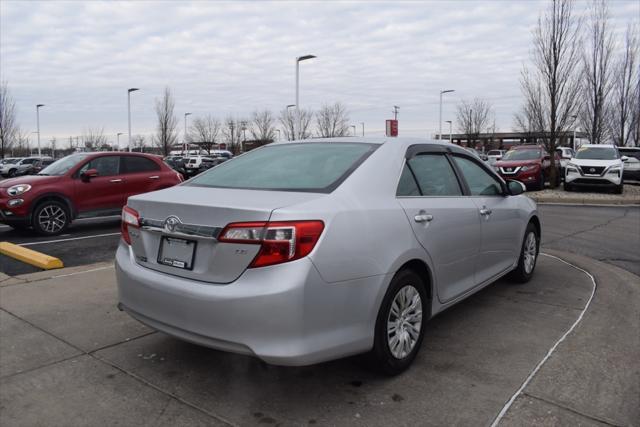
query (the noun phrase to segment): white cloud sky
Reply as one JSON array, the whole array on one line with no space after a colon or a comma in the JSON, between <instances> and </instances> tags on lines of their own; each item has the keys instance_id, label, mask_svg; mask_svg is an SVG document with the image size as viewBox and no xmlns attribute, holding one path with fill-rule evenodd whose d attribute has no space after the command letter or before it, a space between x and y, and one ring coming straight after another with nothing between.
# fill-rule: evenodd
<instances>
[{"instance_id":1,"label":"white cloud sky","mask_svg":"<svg viewBox=\"0 0 640 427\"><path fill-rule=\"evenodd\" d=\"M19 123L24 130L35 131L35 104L41 103L42 140L80 135L86 127L101 128L113 142L117 132L127 132L126 88L141 87L132 96L133 133L152 134L155 124L154 102L167 84L173 91L181 129L183 114L247 117L253 110L267 108L277 112L295 100L295 56L311 53L319 58L301 64L301 107L317 109L324 103L341 101L348 107L353 125L364 121L368 135L381 135L393 105L400 105L400 135L429 136L438 130L438 90L455 88L456 92L445 96L443 120L455 120L455 104L462 99L484 97L495 106L497 128L508 131L521 101L518 74L529 57L532 29L547 2L543 0L517 1L345 2L163 2L140 1L118 2L25 2L2 0L0 4L0 74L9 84L17 105ZM640 19L640 1L610 1L610 12L617 32L623 32L628 22ZM585 13L588 2L577 2L578 12Z\"/></svg>"}]
</instances>

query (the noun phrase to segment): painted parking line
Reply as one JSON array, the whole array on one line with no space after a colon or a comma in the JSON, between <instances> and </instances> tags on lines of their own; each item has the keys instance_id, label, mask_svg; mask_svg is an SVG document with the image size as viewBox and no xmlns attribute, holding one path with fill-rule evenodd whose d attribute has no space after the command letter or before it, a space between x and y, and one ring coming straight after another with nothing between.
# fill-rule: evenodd
<instances>
[{"instance_id":1,"label":"painted parking line","mask_svg":"<svg viewBox=\"0 0 640 427\"><path fill-rule=\"evenodd\" d=\"M61 239L35 242L23 243L19 244L19 246L29 246L46 244L53 243L59 243L63 242L79 240L95 238L99 237L103 237L119 235L122 233L116 232L114 233L107 233L95 235L85 236L65 239Z\"/></svg>"}]
</instances>

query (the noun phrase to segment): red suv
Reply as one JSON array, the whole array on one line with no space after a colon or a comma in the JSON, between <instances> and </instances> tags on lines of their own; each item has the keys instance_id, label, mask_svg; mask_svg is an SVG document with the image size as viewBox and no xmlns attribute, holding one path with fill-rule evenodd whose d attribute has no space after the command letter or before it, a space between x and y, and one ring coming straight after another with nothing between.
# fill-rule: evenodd
<instances>
[{"instance_id":1,"label":"red suv","mask_svg":"<svg viewBox=\"0 0 640 427\"><path fill-rule=\"evenodd\" d=\"M520 145L512 148L504 154L502 159L492 164L496 171L505 179L517 180L525 184L529 188L536 190L543 190L545 182L551 175L551 166L550 155L543 146L535 145ZM555 153L556 185L559 185L561 177L560 159L557 153Z\"/></svg>"},{"instance_id":2,"label":"red suv","mask_svg":"<svg viewBox=\"0 0 640 427\"><path fill-rule=\"evenodd\" d=\"M119 214L129 196L170 187L181 182L183 178L162 161L160 157L137 153L99 152L101 153L79 153L62 158L35 175L9 179L0 182L0 222L18 229L32 227L37 232L44 235L55 235L65 230L74 218Z\"/></svg>"}]
</instances>

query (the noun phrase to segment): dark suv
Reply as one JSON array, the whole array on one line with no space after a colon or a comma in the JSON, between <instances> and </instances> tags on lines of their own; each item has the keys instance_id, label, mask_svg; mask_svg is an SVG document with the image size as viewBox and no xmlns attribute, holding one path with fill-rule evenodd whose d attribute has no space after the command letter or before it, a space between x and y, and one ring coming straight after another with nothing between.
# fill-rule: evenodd
<instances>
[{"instance_id":1,"label":"dark suv","mask_svg":"<svg viewBox=\"0 0 640 427\"><path fill-rule=\"evenodd\" d=\"M520 145L512 148L504 154L500 161L495 162L493 166L498 173L505 179L517 180L523 183L529 188L535 190L540 190L544 189L545 182L551 175L551 166L550 155L544 147L537 145ZM560 158L555 152L556 185L559 185L561 177L561 169Z\"/></svg>"},{"instance_id":2,"label":"dark suv","mask_svg":"<svg viewBox=\"0 0 640 427\"><path fill-rule=\"evenodd\" d=\"M0 182L0 222L16 228L32 227L37 232L44 235L54 235L63 232L74 218L86 216L97 216L119 214L129 196L170 187L183 181L181 175L165 164L160 157L137 153L99 152L74 154L58 160L35 175L8 179Z\"/></svg>"}]
</instances>

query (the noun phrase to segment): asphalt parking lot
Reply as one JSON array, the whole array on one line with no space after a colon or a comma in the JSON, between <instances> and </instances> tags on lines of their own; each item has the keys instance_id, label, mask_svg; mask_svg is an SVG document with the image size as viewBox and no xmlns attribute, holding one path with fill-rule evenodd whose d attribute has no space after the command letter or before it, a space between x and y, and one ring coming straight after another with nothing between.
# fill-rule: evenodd
<instances>
[{"instance_id":1,"label":"asphalt parking lot","mask_svg":"<svg viewBox=\"0 0 640 427\"><path fill-rule=\"evenodd\" d=\"M534 279L526 285L515 285L502 280L430 321L421 352L412 369L399 377L385 378L364 369L358 357L302 368L269 367L257 359L225 353L185 343L148 329L116 309L112 267L35 282L0 286L0 339L3 355L0 361L0 420L3 425L417 425L490 425L539 362L581 315L594 289L589 276L553 258L542 256ZM501 420L504 425L520 424L523 419L555 420L558 425L605 422L617 425L632 425L640 414L637 356L640 337L621 334L638 327L637 306L632 304L613 311L594 308L567 341L525 387ZM626 292L626 301L638 301L640 287L617 289L630 279L618 268L615 275L599 270L608 280L599 281L601 306ZM608 325L613 323L621 329L582 327L591 323ZM580 351L586 344L580 340L600 343L588 352ZM583 381L585 368L589 370L588 382Z\"/></svg>"}]
</instances>

